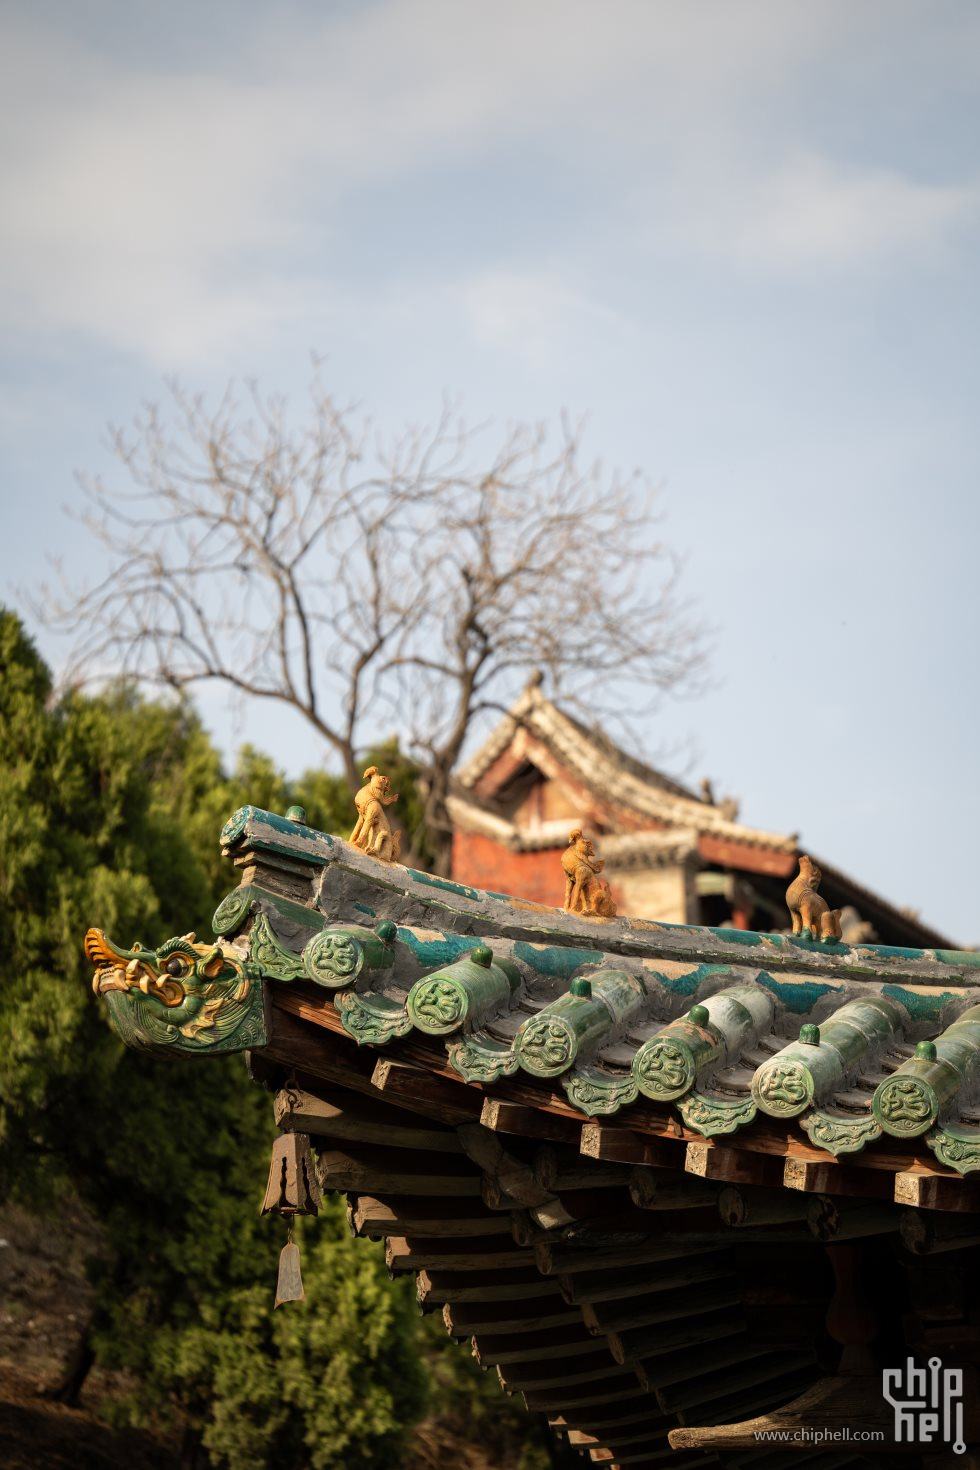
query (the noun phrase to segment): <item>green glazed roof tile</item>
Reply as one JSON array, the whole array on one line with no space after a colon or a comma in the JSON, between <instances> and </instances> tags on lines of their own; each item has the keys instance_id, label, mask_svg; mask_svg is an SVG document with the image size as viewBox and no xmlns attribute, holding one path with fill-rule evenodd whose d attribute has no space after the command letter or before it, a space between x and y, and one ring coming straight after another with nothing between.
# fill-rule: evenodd
<instances>
[{"instance_id":1,"label":"green glazed roof tile","mask_svg":"<svg viewBox=\"0 0 980 1470\"><path fill-rule=\"evenodd\" d=\"M257 1018L240 1036L263 1039L264 993L298 985L336 1009L342 1028L361 1045L382 1047L411 1034L442 1052L463 1081L486 1085L523 1071L526 1086L560 1087L583 1118L625 1113L643 1097L674 1110L686 1127L708 1138L745 1128L762 1111L783 1119L835 1156L873 1145L882 1132L924 1137L939 1161L962 1172L980 1169L980 1119L960 1120L960 1107L980 1082L980 956L966 953L802 941L783 935L662 924L632 917L598 920L470 888L368 857L341 840L255 807L243 807L220 834L224 850L249 870L249 881L227 895L215 913L215 930L226 953L225 981L207 979L202 967L219 963L203 956L179 1006L164 1004L163 951L138 950L146 985L135 995L113 967L111 940L95 946L114 1019L128 1041L173 1052L204 1050L209 1029L231 1050L237 1028L219 1024L223 1006Z\"/></svg>"}]
</instances>

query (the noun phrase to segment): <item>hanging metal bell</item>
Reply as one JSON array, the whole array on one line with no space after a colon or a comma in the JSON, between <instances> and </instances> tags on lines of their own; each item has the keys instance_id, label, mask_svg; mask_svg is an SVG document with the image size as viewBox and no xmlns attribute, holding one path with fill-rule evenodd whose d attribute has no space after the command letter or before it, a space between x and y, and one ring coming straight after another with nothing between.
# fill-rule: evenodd
<instances>
[{"instance_id":1,"label":"hanging metal bell","mask_svg":"<svg viewBox=\"0 0 980 1470\"><path fill-rule=\"evenodd\" d=\"M268 1183L261 1213L277 1212L285 1216L318 1214L321 1198L315 1174L309 1136L291 1131L278 1136L274 1142Z\"/></svg>"}]
</instances>

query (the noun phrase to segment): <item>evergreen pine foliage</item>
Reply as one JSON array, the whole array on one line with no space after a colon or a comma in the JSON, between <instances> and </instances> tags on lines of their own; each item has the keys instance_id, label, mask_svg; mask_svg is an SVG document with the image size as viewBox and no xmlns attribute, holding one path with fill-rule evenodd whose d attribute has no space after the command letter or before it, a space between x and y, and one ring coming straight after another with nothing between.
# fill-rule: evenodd
<instances>
[{"instance_id":1,"label":"evergreen pine foliage","mask_svg":"<svg viewBox=\"0 0 980 1470\"><path fill-rule=\"evenodd\" d=\"M405 1347L418 1341L418 1322L410 1281L388 1281L381 1245L353 1239L347 1231L340 1202L327 1201L323 1219L299 1231L307 1305L270 1311L267 1290L250 1286L202 1304L200 1323L182 1334L174 1360L177 1376L196 1383L204 1401L214 1407L201 1437L213 1464L233 1470L268 1464L298 1470L327 1470L346 1463L368 1470L389 1470L400 1463L405 1427L417 1418L425 1395L426 1375L421 1358Z\"/></svg>"},{"instance_id":2,"label":"evergreen pine foliage","mask_svg":"<svg viewBox=\"0 0 980 1470\"><path fill-rule=\"evenodd\" d=\"M148 702L124 685L90 698L75 691L54 701L50 675L15 614L0 610L0 1187L37 1208L73 1190L104 1227L105 1251L93 1268L98 1303L87 1344L99 1364L125 1370L130 1391L112 1405L119 1421L183 1433L216 1466L315 1470L345 1460L367 1467L396 1464L399 1438L422 1410L424 1382L418 1363L419 1326L403 1283L392 1289L375 1249L349 1238L336 1204L304 1232L304 1267L308 1304L271 1311L282 1221L258 1218L273 1131L270 1099L248 1081L240 1057L214 1058L184 1067L122 1047L94 996L80 940L92 922L127 946L137 939L151 945L191 927L207 937L211 912L232 882L215 840L225 818L244 801L282 811L294 800L304 800L310 820L337 829L347 785L317 773L292 791L267 757L246 748L231 778L189 704Z\"/></svg>"}]
</instances>

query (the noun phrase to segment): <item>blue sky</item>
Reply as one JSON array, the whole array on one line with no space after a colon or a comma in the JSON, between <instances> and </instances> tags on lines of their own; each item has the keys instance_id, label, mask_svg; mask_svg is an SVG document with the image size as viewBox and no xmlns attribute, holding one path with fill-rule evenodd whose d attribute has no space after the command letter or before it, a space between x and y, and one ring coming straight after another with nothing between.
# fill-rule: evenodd
<instances>
[{"instance_id":1,"label":"blue sky","mask_svg":"<svg viewBox=\"0 0 980 1470\"><path fill-rule=\"evenodd\" d=\"M472 419L554 420L562 409L587 416L590 453L663 483L661 535L687 556L685 590L717 633L713 689L700 700L668 706L649 728L646 755L685 747L674 768L740 796L745 821L800 833L812 849L965 943L980 942L972 837L980 827L972 732L978 723L977 624L980 162L980 11L974 3L879 0L602 0L388 0L330 5L7 3L2 17L0 166L5 224L0 241L0 433L4 516L0 595L19 606L45 579L47 554L78 568L99 560L64 508L79 505L73 472L106 470L105 423L125 423L175 373L188 388L217 393L231 376L253 376L301 401L314 351L339 397L357 399L387 428L436 417L444 390L461 396ZM201 704L224 745L249 737L295 772L321 755L299 727L268 710L232 712L216 693ZM65 649L41 630L40 645L57 666Z\"/></svg>"}]
</instances>

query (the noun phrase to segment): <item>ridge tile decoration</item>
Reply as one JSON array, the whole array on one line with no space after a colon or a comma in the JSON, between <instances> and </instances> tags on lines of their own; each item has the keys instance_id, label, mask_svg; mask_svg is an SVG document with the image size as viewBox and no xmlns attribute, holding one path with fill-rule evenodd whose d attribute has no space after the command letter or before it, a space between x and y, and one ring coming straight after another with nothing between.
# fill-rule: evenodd
<instances>
[{"instance_id":1,"label":"ridge tile decoration","mask_svg":"<svg viewBox=\"0 0 980 1470\"><path fill-rule=\"evenodd\" d=\"M385 808L398 801L398 793L390 793L390 780L376 766L370 766L364 773L365 785L356 793L354 801L357 812L357 821L349 839L352 845L382 861L397 861L400 854L400 832L393 831Z\"/></svg>"},{"instance_id":2,"label":"ridge tile decoration","mask_svg":"<svg viewBox=\"0 0 980 1470\"><path fill-rule=\"evenodd\" d=\"M817 891L822 878L822 871L809 856L804 854L799 857L799 875L788 888L786 898L792 921L792 931L795 936L806 932L812 940L819 939L830 942L841 939L841 910L831 910L825 899Z\"/></svg>"},{"instance_id":3,"label":"ridge tile decoration","mask_svg":"<svg viewBox=\"0 0 980 1470\"><path fill-rule=\"evenodd\" d=\"M85 956L95 968L93 990L106 1001L113 1024L126 1044L158 1052L221 1053L262 1046L268 1040L258 968L230 947L197 943L194 933L169 939L154 952L137 943L129 950L118 947L99 929L89 928L84 941Z\"/></svg>"},{"instance_id":4,"label":"ridge tile decoration","mask_svg":"<svg viewBox=\"0 0 980 1470\"><path fill-rule=\"evenodd\" d=\"M515 964L509 960L494 961L492 950L487 945L478 945L464 957L416 982L407 996L406 1007L411 1023L426 1034L441 1035L452 1032L467 1024L471 1025L507 1006L522 986L521 973Z\"/></svg>"},{"instance_id":5,"label":"ridge tile decoration","mask_svg":"<svg viewBox=\"0 0 980 1470\"><path fill-rule=\"evenodd\" d=\"M939 1164L962 1175L980 1169L980 953L919 950L814 939L802 899L800 935L660 924L639 918L556 909L435 879L308 827L297 808L286 817L245 806L226 822L220 842L242 878L214 912L215 944L200 944L193 935L166 940L157 950L121 948L97 929L89 930L85 949L114 1025L127 1043L167 1054L260 1050L268 1044L270 1008L312 1008L329 1028L371 1048L409 1037L437 1069L483 1087L508 1079L549 1099L560 1082L569 1108L585 1119L653 1108L675 1113L674 1127L707 1139L732 1134L766 1117L799 1129L827 1155L855 1154L882 1138L923 1139Z\"/></svg>"},{"instance_id":6,"label":"ridge tile decoration","mask_svg":"<svg viewBox=\"0 0 980 1470\"><path fill-rule=\"evenodd\" d=\"M600 876L605 864L595 853L593 841L585 837L580 828L570 832L568 845L560 857L565 880L564 909L572 913L581 913L603 918L615 918L616 910L608 880Z\"/></svg>"}]
</instances>

